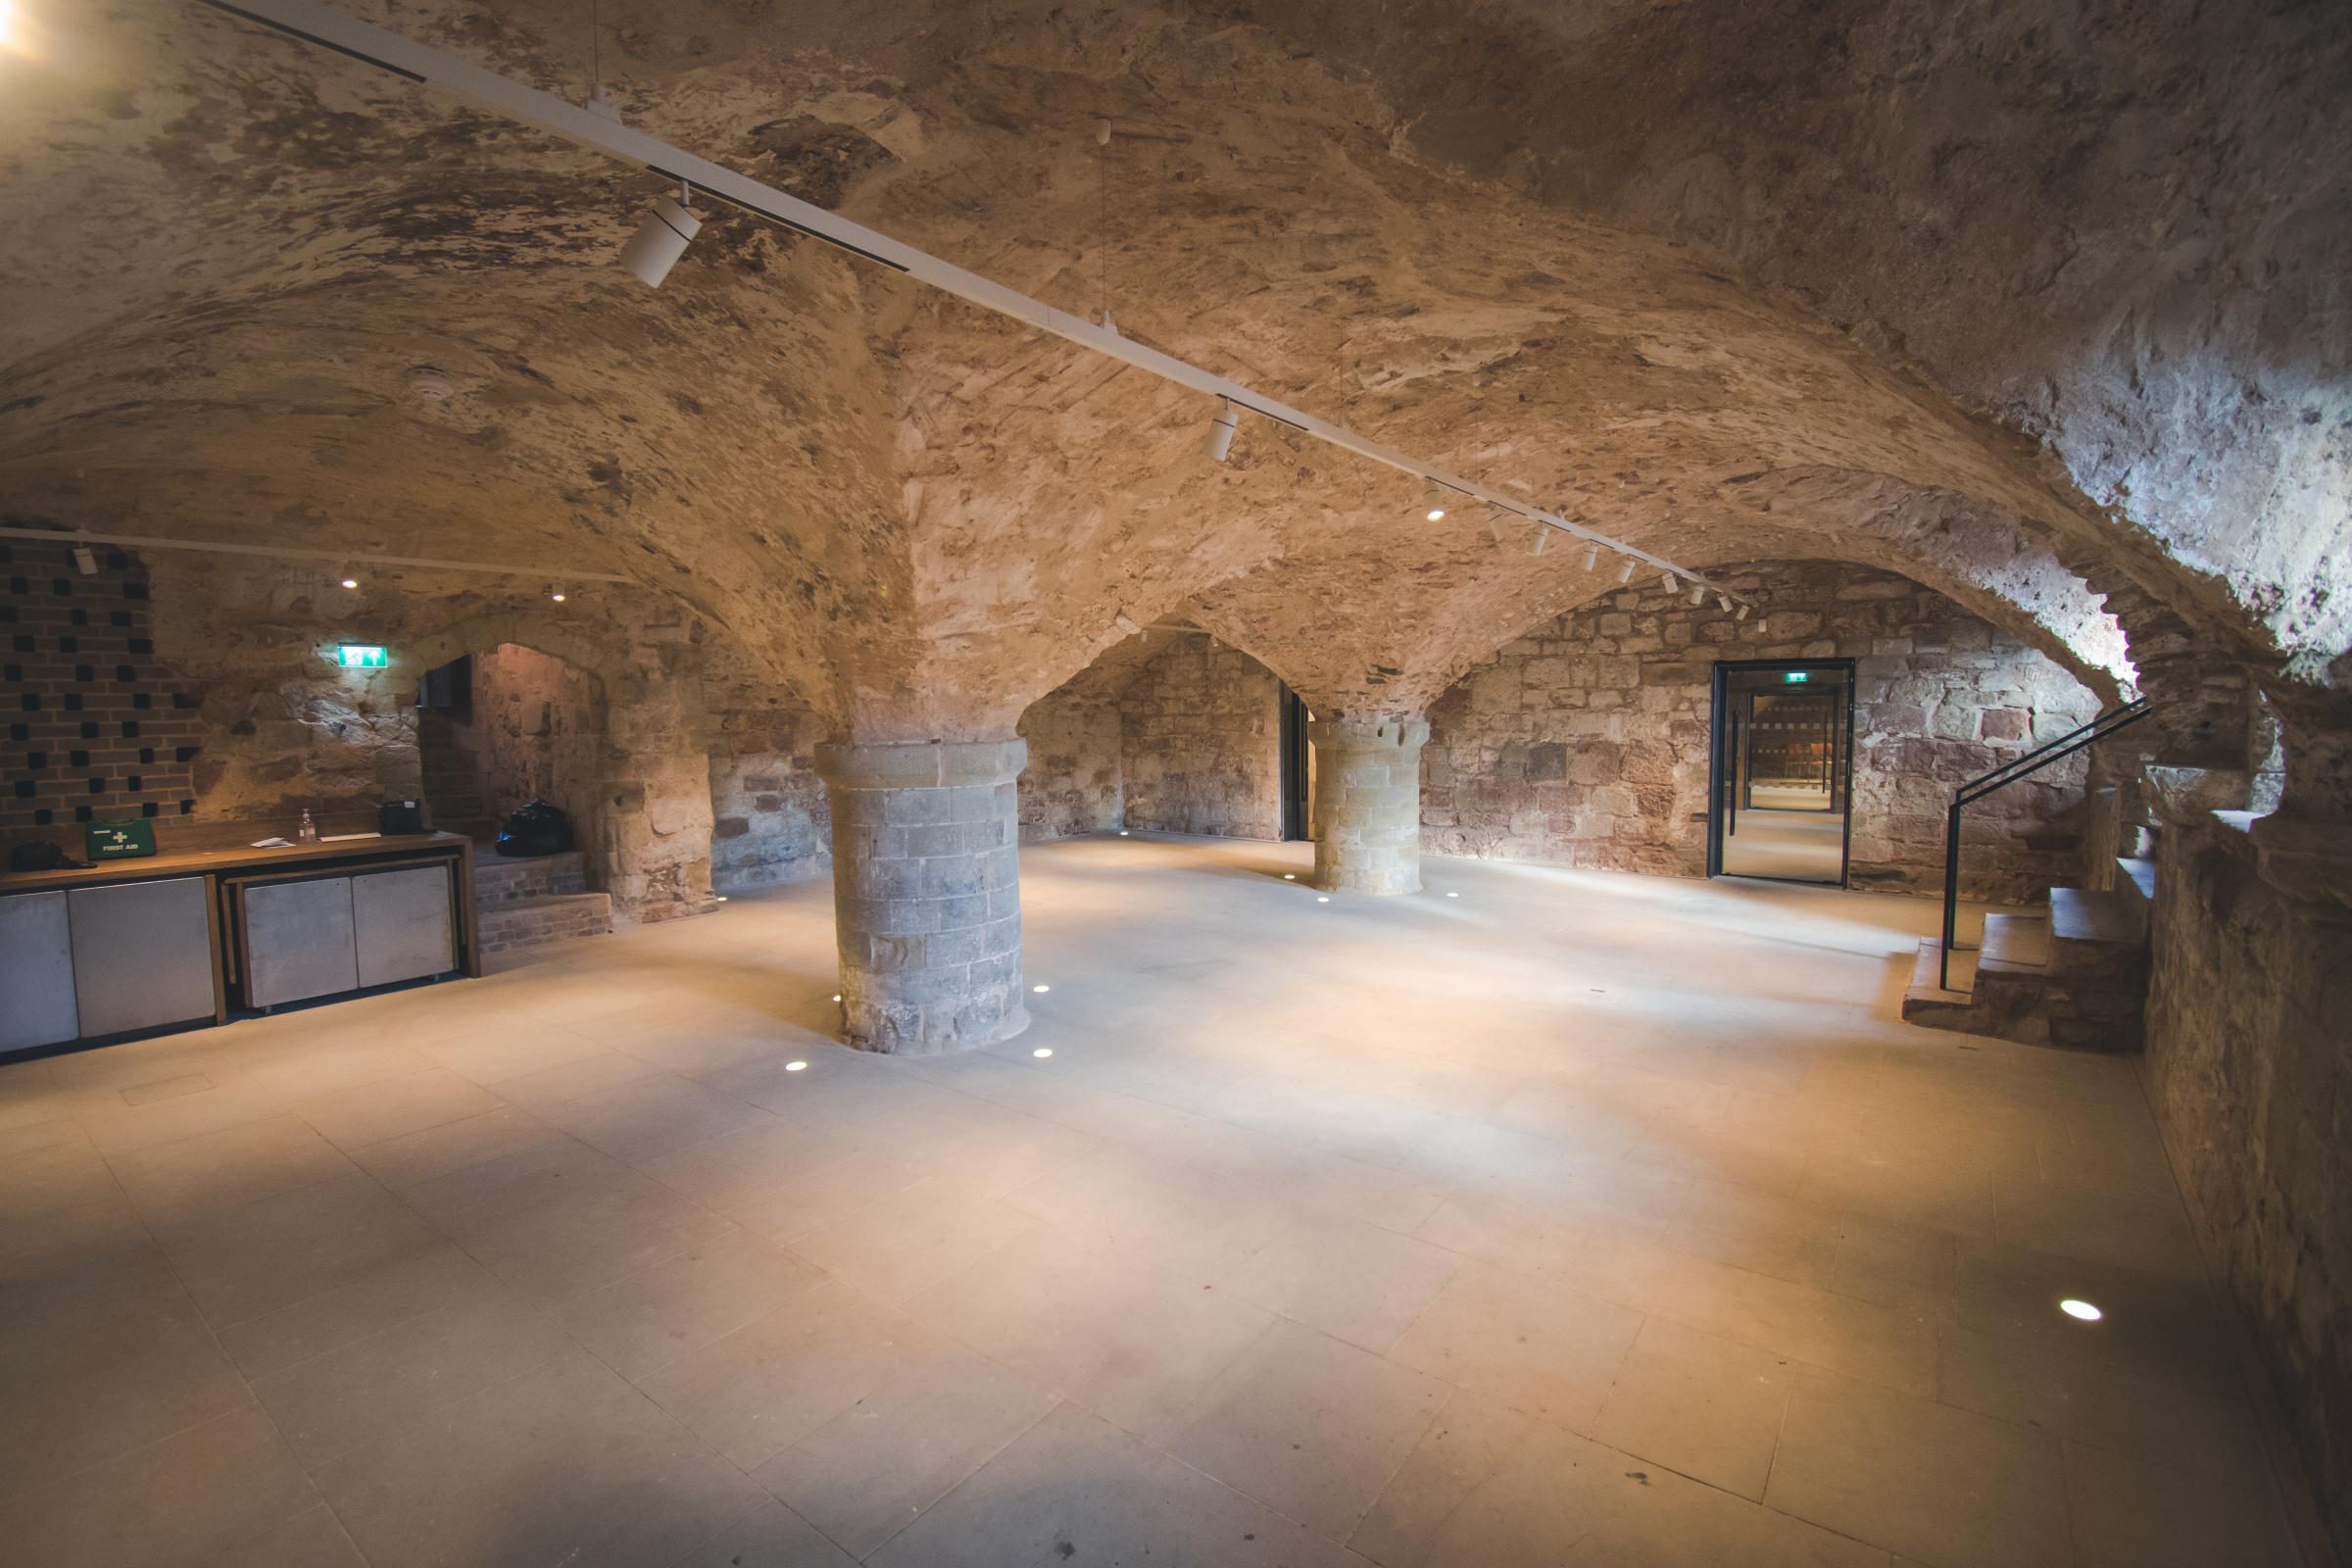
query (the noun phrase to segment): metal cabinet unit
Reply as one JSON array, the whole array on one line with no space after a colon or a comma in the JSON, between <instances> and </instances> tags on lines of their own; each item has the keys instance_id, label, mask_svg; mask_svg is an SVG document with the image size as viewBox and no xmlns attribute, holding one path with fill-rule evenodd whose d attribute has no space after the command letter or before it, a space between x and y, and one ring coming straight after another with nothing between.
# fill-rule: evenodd
<instances>
[{"instance_id":1,"label":"metal cabinet unit","mask_svg":"<svg viewBox=\"0 0 2352 1568\"><path fill-rule=\"evenodd\" d=\"M0 874L0 1055L228 1019L236 1012L440 975L481 972L474 929L470 842L453 834L421 833L263 849L246 846L180 852L83 868Z\"/></svg>"},{"instance_id":2,"label":"metal cabinet unit","mask_svg":"<svg viewBox=\"0 0 2352 1568\"><path fill-rule=\"evenodd\" d=\"M264 1008L351 990L446 973L458 966L452 871L444 862L295 878L239 877L229 881L241 960L241 1000L245 1005Z\"/></svg>"},{"instance_id":3,"label":"metal cabinet unit","mask_svg":"<svg viewBox=\"0 0 2352 1568\"><path fill-rule=\"evenodd\" d=\"M79 1033L66 892L49 891L0 897L0 996L8 1000L0 1009L0 1051L23 1050L74 1040Z\"/></svg>"},{"instance_id":4,"label":"metal cabinet unit","mask_svg":"<svg viewBox=\"0 0 2352 1568\"><path fill-rule=\"evenodd\" d=\"M72 889L66 894L72 942L72 971L81 1036L106 1036L214 1018L219 1003L206 878L179 877Z\"/></svg>"},{"instance_id":5,"label":"metal cabinet unit","mask_svg":"<svg viewBox=\"0 0 2352 1568\"><path fill-rule=\"evenodd\" d=\"M247 1006L266 1007L358 988L349 876L336 876L288 881L244 882L237 885L238 928L244 959L242 1000Z\"/></svg>"},{"instance_id":6,"label":"metal cabinet unit","mask_svg":"<svg viewBox=\"0 0 2352 1568\"><path fill-rule=\"evenodd\" d=\"M359 985L368 987L438 975L457 967L457 932L455 891L447 866L431 865L358 874L350 878Z\"/></svg>"}]
</instances>

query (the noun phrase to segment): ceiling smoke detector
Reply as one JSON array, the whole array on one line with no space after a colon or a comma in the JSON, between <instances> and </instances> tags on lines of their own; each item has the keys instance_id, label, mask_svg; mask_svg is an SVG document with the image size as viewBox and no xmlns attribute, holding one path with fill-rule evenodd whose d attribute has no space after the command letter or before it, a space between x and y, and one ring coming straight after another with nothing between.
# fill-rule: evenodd
<instances>
[{"instance_id":1,"label":"ceiling smoke detector","mask_svg":"<svg viewBox=\"0 0 2352 1568\"><path fill-rule=\"evenodd\" d=\"M418 366L411 368L408 374L410 390L419 400L431 403L441 403L450 400L457 391L456 380L447 372L433 366Z\"/></svg>"}]
</instances>

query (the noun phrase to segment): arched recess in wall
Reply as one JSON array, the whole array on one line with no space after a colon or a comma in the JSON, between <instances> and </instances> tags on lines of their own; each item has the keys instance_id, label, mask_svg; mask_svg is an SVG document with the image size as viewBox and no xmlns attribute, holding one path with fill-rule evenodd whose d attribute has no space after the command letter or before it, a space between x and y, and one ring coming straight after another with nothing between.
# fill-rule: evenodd
<instances>
[{"instance_id":1,"label":"arched recess in wall","mask_svg":"<svg viewBox=\"0 0 2352 1568\"><path fill-rule=\"evenodd\" d=\"M1304 709L1277 671L1230 642L1187 621L1158 621L1102 650L1089 665L1029 706L1018 724L1030 754L1020 784L1021 830L1024 843L1124 829L1273 841L1306 836L1312 765L1300 731Z\"/></svg>"},{"instance_id":2,"label":"arched recess in wall","mask_svg":"<svg viewBox=\"0 0 2352 1568\"><path fill-rule=\"evenodd\" d=\"M416 639L400 653L402 672L413 679L470 653L511 647L561 662L590 677L602 693L602 724L575 763L593 790L593 819L575 811L575 828L595 877L612 896L617 918L653 922L710 908L712 818L708 729L700 663L691 645L657 634L670 612L616 596L614 603L575 619L536 612L509 611L476 615Z\"/></svg>"},{"instance_id":3,"label":"arched recess in wall","mask_svg":"<svg viewBox=\"0 0 2352 1568\"><path fill-rule=\"evenodd\" d=\"M1719 564L1717 572L1763 607L1744 621L1648 583L1611 589L1521 636L1470 668L1429 707L1432 737L1423 754L1423 825L1429 852L1692 877L1704 874L1713 667L1717 661L1851 658L1857 672L1851 882L1857 888L1925 893L1941 888L1944 817L1954 787L2094 716L2102 697L2048 655L1913 577L1841 560L1800 558ZM2057 882L2078 882L2108 832L2090 793L2087 758L2077 757L1983 802L1971 815L1962 886L1969 896L2027 903Z\"/></svg>"}]
</instances>

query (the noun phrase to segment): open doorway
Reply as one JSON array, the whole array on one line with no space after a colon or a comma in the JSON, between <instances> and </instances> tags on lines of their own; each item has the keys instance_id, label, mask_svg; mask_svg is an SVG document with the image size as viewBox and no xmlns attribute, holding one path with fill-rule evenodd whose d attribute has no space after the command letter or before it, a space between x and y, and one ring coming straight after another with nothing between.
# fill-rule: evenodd
<instances>
[{"instance_id":1,"label":"open doorway","mask_svg":"<svg viewBox=\"0 0 2352 1568\"><path fill-rule=\"evenodd\" d=\"M586 854L592 878L603 869L595 863L599 833L597 812L607 781L606 700L602 681L563 660L516 644L501 644L429 670L418 685L417 740L424 794L435 827L488 842L509 813L534 800L561 808L572 820L575 845Z\"/></svg>"},{"instance_id":2,"label":"open doorway","mask_svg":"<svg viewBox=\"0 0 2352 1568\"><path fill-rule=\"evenodd\" d=\"M1312 755L1307 736L1307 725L1312 713L1287 684L1278 683L1279 723L1278 734L1281 806L1281 837L1285 842L1311 839Z\"/></svg>"},{"instance_id":3,"label":"open doorway","mask_svg":"<svg viewBox=\"0 0 2352 1568\"><path fill-rule=\"evenodd\" d=\"M1854 679L1851 660L1719 662L1714 670L1708 873L1836 886L1846 885L1850 833Z\"/></svg>"}]
</instances>

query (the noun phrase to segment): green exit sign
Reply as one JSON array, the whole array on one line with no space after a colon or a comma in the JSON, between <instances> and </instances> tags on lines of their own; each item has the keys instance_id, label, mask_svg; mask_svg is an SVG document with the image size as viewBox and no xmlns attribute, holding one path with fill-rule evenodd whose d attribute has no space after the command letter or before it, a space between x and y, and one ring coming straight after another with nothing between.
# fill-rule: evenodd
<instances>
[{"instance_id":1,"label":"green exit sign","mask_svg":"<svg viewBox=\"0 0 2352 1568\"><path fill-rule=\"evenodd\" d=\"M1785 672L1785 680L1789 683L1803 683L1809 681L1809 672L1805 671L1792 670Z\"/></svg>"},{"instance_id":2,"label":"green exit sign","mask_svg":"<svg viewBox=\"0 0 2352 1568\"><path fill-rule=\"evenodd\" d=\"M380 668L388 666L388 651L384 646L344 644L337 647L338 663L344 668Z\"/></svg>"}]
</instances>

